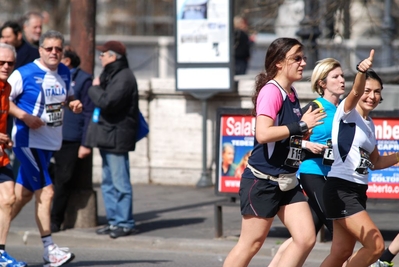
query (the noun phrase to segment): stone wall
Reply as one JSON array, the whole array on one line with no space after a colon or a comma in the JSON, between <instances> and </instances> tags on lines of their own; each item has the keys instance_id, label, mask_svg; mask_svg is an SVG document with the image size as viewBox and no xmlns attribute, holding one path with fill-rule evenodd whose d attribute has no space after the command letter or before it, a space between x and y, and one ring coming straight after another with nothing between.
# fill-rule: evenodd
<instances>
[{"instance_id":1,"label":"stone wall","mask_svg":"<svg viewBox=\"0 0 399 267\"><path fill-rule=\"evenodd\" d=\"M153 79L149 80L139 80L140 101L139 105L150 126L149 136L143 139L137 144L136 151L130 153L131 183L148 183L178 185L196 185L201 176L202 170L202 105L201 101L186 93L176 92L173 79ZM237 92L225 93L219 93L208 99L207 104L207 167L214 184L215 180L216 131L216 112L219 107L252 108L251 96L253 92L254 80L240 80ZM384 101L376 110L389 110L398 109L397 103L399 103L399 85L384 85L383 95ZM310 91L310 82L298 82L294 84L303 105L318 96ZM95 148L93 160L93 181L97 183L101 182L101 157ZM352 85L352 81L346 81L347 89Z\"/></svg>"}]
</instances>

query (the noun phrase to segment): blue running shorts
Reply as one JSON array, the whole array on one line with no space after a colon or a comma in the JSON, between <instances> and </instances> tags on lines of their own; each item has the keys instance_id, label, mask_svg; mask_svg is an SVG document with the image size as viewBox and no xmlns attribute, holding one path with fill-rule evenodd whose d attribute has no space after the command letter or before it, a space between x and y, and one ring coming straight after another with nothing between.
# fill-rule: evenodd
<instances>
[{"instance_id":1,"label":"blue running shorts","mask_svg":"<svg viewBox=\"0 0 399 267\"><path fill-rule=\"evenodd\" d=\"M16 182L20 184L27 189L33 192L41 189L53 183L48 171L48 167L52 156L53 155L53 151L39 149L26 147L14 147L13 150L16 156L21 163Z\"/></svg>"}]
</instances>

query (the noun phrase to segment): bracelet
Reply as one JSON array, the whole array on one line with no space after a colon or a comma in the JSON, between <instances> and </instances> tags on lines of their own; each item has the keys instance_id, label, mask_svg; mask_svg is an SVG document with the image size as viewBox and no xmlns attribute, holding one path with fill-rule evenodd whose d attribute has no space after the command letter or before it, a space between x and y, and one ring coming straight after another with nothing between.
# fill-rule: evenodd
<instances>
[{"instance_id":1,"label":"bracelet","mask_svg":"<svg viewBox=\"0 0 399 267\"><path fill-rule=\"evenodd\" d=\"M399 155L397 151L395 154L397 162L399 163Z\"/></svg>"},{"instance_id":2,"label":"bracelet","mask_svg":"<svg viewBox=\"0 0 399 267\"><path fill-rule=\"evenodd\" d=\"M361 71L359 68L359 66L361 62L360 63L356 65L356 70L359 72L364 74L365 73L367 72L365 71Z\"/></svg>"},{"instance_id":3,"label":"bracelet","mask_svg":"<svg viewBox=\"0 0 399 267\"><path fill-rule=\"evenodd\" d=\"M301 126L300 128L299 122L294 122L286 125L289 131L289 134L290 136L295 135L302 135Z\"/></svg>"},{"instance_id":4,"label":"bracelet","mask_svg":"<svg viewBox=\"0 0 399 267\"><path fill-rule=\"evenodd\" d=\"M306 140L302 140L301 147L302 149L306 149L306 144L309 142Z\"/></svg>"}]
</instances>

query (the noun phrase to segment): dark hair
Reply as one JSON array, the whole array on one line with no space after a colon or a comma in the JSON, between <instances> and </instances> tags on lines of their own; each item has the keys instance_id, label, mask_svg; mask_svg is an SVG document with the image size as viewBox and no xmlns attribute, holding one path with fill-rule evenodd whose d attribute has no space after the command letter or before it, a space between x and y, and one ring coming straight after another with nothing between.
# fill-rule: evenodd
<instances>
[{"instance_id":1,"label":"dark hair","mask_svg":"<svg viewBox=\"0 0 399 267\"><path fill-rule=\"evenodd\" d=\"M7 28L11 28L15 36L16 35L17 37L18 33L22 33L22 30L19 24L17 23L19 22L13 21L6 21L2 26L0 29L0 35L3 30Z\"/></svg>"},{"instance_id":2,"label":"dark hair","mask_svg":"<svg viewBox=\"0 0 399 267\"><path fill-rule=\"evenodd\" d=\"M71 61L71 65L73 68L77 68L80 64L81 63L80 58L76 52L74 51L72 47L68 46L66 46L63 51L63 54L64 58L69 58Z\"/></svg>"},{"instance_id":3,"label":"dark hair","mask_svg":"<svg viewBox=\"0 0 399 267\"><path fill-rule=\"evenodd\" d=\"M375 80L379 82L381 87L381 91L383 88L383 84L382 80L374 70L370 69L366 71L366 80L370 79ZM381 103L383 100L382 96L379 103Z\"/></svg>"},{"instance_id":4,"label":"dark hair","mask_svg":"<svg viewBox=\"0 0 399 267\"><path fill-rule=\"evenodd\" d=\"M252 115L256 116L256 108L257 98L260 91L266 83L272 79L277 75L277 71L276 64L284 60L288 51L294 47L295 45L299 45L301 50L303 46L301 42L296 39L292 38L278 38L271 43L266 53L265 60L265 71L257 75L255 83L255 91L252 100L254 107L252 111Z\"/></svg>"},{"instance_id":5,"label":"dark hair","mask_svg":"<svg viewBox=\"0 0 399 267\"><path fill-rule=\"evenodd\" d=\"M374 70L370 69L366 71L366 80L371 79L375 80L379 82L381 86L381 89L383 89L383 84L382 80Z\"/></svg>"}]
</instances>

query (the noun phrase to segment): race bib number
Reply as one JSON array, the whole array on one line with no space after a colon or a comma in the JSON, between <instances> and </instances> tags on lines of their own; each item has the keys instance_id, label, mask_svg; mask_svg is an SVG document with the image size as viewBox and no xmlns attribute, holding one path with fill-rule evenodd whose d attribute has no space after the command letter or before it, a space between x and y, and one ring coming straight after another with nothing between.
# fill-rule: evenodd
<instances>
[{"instance_id":1,"label":"race bib number","mask_svg":"<svg viewBox=\"0 0 399 267\"><path fill-rule=\"evenodd\" d=\"M46 124L49 126L56 127L58 127L62 125L63 117L63 113L62 104L60 103L54 103L52 104L46 104L46 108L47 118Z\"/></svg>"},{"instance_id":2,"label":"race bib number","mask_svg":"<svg viewBox=\"0 0 399 267\"><path fill-rule=\"evenodd\" d=\"M302 150L302 136L299 136L295 135L290 137L290 150L284 164L287 166L298 168L300 163L301 156Z\"/></svg>"},{"instance_id":3,"label":"race bib number","mask_svg":"<svg viewBox=\"0 0 399 267\"><path fill-rule=\"evenodd\" d=\"M328 149L327 147L324 151L322 163L323 165L330 166L333 164L334 160L333 150L332 147L332 143L331 139L328 139L327 142Z\"/></svg>"},{"instance_id":4,"label":"race bib number","mask_svg":"<svg viewBox=\"0 0 399 267\"><path fill-rule=\"evenodd\" d=\"M364 149L359 147L360 161L358 166L355 171L360 174L362 174L364 175L369 173L368 168L372 168L375 166L370 162L369 157L370 159L370 154L365 150Z\"/></svg>"}]
</instances>

